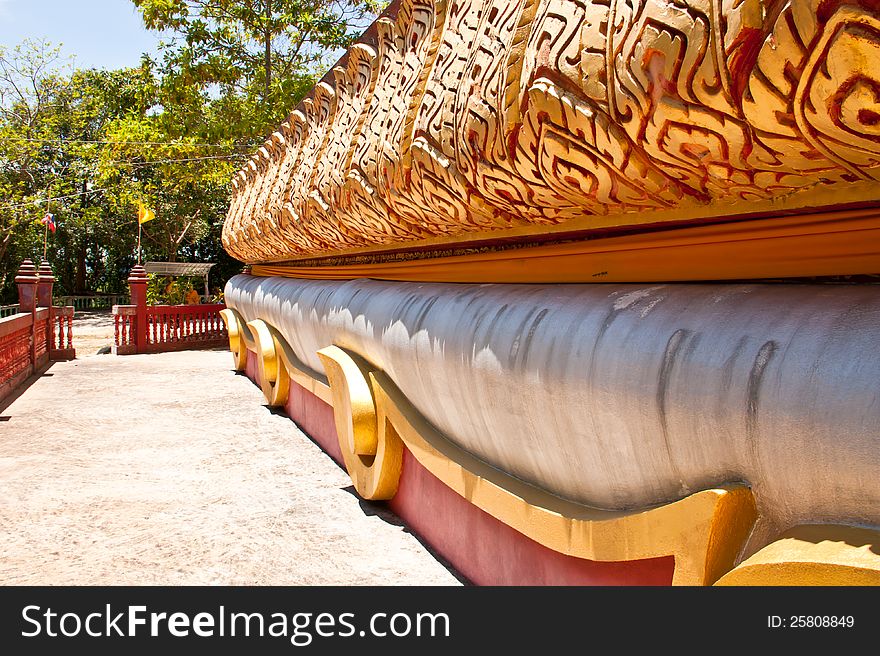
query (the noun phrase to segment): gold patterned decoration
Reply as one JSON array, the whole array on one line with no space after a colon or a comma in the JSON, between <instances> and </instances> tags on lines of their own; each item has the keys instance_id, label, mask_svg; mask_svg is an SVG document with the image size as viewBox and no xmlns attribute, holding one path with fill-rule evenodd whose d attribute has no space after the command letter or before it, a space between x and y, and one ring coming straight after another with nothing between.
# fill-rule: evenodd
<instances>
[{"instance_id":1,"label":"gold patterned decoration","mask_svg":"<svg viewBox=\"0 0 880 656\"><path fill-rule=\"evenodd\" d=\"M314 90L236 176L222 243L232 255L253 264L327 255L671 221L785 211L880 201L880 11L875 3L844 0L401 0Z\"/></svg>"},{"instance_id":2,"label":"gold patterned decoration","mask_svg":"<svg viewBox=\"0 0 880 656\"><path fill-rule=\"evenodd\" d=\"M376 404L371 383L368 379L370 367L357 361L352 355L336 346L329 346L317 352L326 370L332 397L332 403L340 448L346 468L359 495L367 500L388 500L396 494L403 461L403 445L393 426L384 417L384 406Z\"/></svg>"},{"instance_id":3,"label":"gold patterned decoration","mask_svg":"<svg viewBox=\"0 0 880 656\"><path fill-rule=\"evenodd\" d=\"M715 585L730 586L880 586L880 531L869 528L829 524L795 526L748 558L718 580Z\"/></svg>"},{"instance_id":4,"label":"gold patterned decoration","mask_svg":"<svg viewBox=\"0 0 880 656\"><path fill-rule=\"evenodd\" d=\"M220 315L226 325L230 348L233 358L235 371L244 371L246 367L247 357L247 330L245 322L239 313L235 310L231 308L226 308L220 311Z\"/></svg>"},{"instance_id":5,"label":"gold patterned decoration","mask_svg":"<svg viewBox=\"0 0 880 656\"><path fill-rule=\"evenodd\" d=\"M281 355L283 338L264 321L258 319L246 323L254 338L254 348L256 355L258 374L260 385L269 406L274 407L282 406L287 402L290 386L290 376L282 361Z\"/></svg>"}]
</instances>

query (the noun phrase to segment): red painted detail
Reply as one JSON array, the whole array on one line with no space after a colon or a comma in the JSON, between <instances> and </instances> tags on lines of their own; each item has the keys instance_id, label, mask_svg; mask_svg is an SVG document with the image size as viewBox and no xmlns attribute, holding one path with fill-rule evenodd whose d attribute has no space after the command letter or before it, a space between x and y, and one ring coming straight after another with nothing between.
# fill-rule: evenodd
<instances>
[{"instance_id":1,"label":"red painted detail","mask_svg":"<svg viewBox=\"0 0 880 656\"><path fill-rule=\"evenodd\" d=\"M135 265L128 280L131 294L131 305L113 307L114 321L114 352L118 354L143 353L153 353L198 348L226 346L228 338L227 331L219 312L225 308L225 304L183 305L160 305L148 306L146 300L147 275L142 265Z\"/></svg>"},{"instance_id":2,"label":"red painted detail","mask_svg":"<svg viewBox=\"0 0 880 656\"><path fill-rule=\"evenodd\" d=\"M225 308L225 304L204 304L206 305L156 306L118 305L113 307L115 347L120 355L137 352L153 353L187 349L224 346L228 344L228 334L219 312ZM142 322L144 326L144 340L138 339L138 329Z\"/></svg>"},{"instance_id":3,"label":"red painted detail","mask_svg":"<svg viewBox=\"0 0 880 656\"><path fill-rule=\"evenodd\" d=\"M255 385L260 386L258 365L256 353L246 348L246 362L244 372L246 375Z\"/></svg>"},{"instance_id":4,"label":"red painted detail","mask_svg":"<svg viewBox=\"0 0 880 656\"><path fill-rule=\"evenodd\" d=\"M132 270L128 279L131 303L136 310L133 320L134 331L133 342L136 352L141 353L145 352L147 343L147 321L146 308L147 304L146 297L148 278L143 266L137 264Z\"/></svg>"},{"instance_id":5,"label":"red painted detail","mask_svg":"<svg viewBox=\"0 0 880 656\"><path fill-rule=\"evenodd\" d=\"M741 102L754 67L764 43L766 36L761 30L749 27L742 27L734 40L727 48L728 68L730 72L732 91L735 99Z\"/></svg>"},{"instance_id":6,"label":"red painted detail","mask_svg":"<svg viewBox=\"0 0 880 656\"><path fill-rule=\"evenodd\" d=\"M340 465L344 467L344 461L339 444L335 423L333 408L316 396L295 382L291 381L289 396L285 408L288 416Z\"/></svg>"},{"instance_id":7,"label":"red painted detail","mask_svg":"<svg viewBox=\"0 0 880 656\"><path fill-rule=\"evenodd\" d=\"M674 562L673 556L622 562L598 562L561 554L541 545L468 502L425 469L409 451L405 449L402 475L398 491L389 504L405 523L470 581L478 585L671 585Z\"/></svg>"},{"instance_id":8,"label":"red painted detail","mask_svg":"<svg viewBox=\"0 0 880 656\"><path fill-rule=\"evenodd\" d=\"M33 374L52 361L75 358L75 350L71 346L73 307L52 307L51 304L38 307L36 294L39 287L44 301L51 300L52 276L48 264L44 262L40 269L43 279L39 276L30 261L26 260L22 265L16 278L19 294L19 305L17 314L0 319L0 400L6 397ZM58 326L57 337L63 344L56 349L56 322ZM63 346L66 337L68 347Z\"/></svg>"},{"instance_id":9,"label":"red painted detail","mask_svg":"<svg viewBox=\"0 0 880 656\"><path fill-rule=\"evenodd\" d=\"M58 307L53 309L53 313L54 321L57 321L57 350L68 350L73 349L72 337L73 327L72 323L76 309L72 306Z\"/></svg>"},{"instance_id":10,"label":"red painted detail","mask_svg":"<svg viewBox=\"0 0 880 656\"><path fill-rule=\"evenodd\" d=\"M18 288L19 306L19 313L33 312L37 306L37 290L39 281L39 277L36 269L30 259L25 259L21 265L14 280Z\"/></svg>"},{"instance_id":11,"label":"red painted detail","mask_svg":"<svg viewBox=\"0 0 880 656\"><path fill-rule=\"evenodd\" d=\"M28 375L33 368L33 362L31 358L31 342L33 331L33 319L31 314L17 314L0 320L0 386L8 385L12 387L14 381L18 382L21 377Z\"/></svg>"},{"instance_id":12,"label":"red painted detail","mask_svg":"<svg viewBox=\"0 0 880 656\"><path fill-rule=\"evenodd\" d=\"M34 325L34 331L35 349L36 357L40 358L46 354L51 347L49 325L49 312L48 308L42 308L36 311L36 321Z\"/></svg>"},{"instance_id":13,"label":"red painted detail","mask_svg":"<svg viewBox=\"0 0 880 656\"><path fill-rule=\"evenodd\" d=\"M113 352L118 355L133 354L137 352L137 348L135 342L135 336L137 313L138 307L131 305L113 305L114 323L114 339Z\"/></svg>"},{"instance_id":14,"label":"red painted detail","mask_svg":"<svg viewBox=\"0 0 880 656\"><path fill-rule=\"evenodd\" d=\"M226 308L224 304L207 304L205 305L180 305L172 306L166 305L146 306L146 339L145 352L159 352L183 349L223 346L228 343L227 332L219 312Z\"/></svg>"},{"instance_id":15,"label":"red painted detail","mask_svg":"<svg viewBox=\"0 0 880 656\"><path fill-rule=\"evenodd\" d=\"M51 267L48 262L44 260L40 265L38 272L38 276L39 280L37 290L37 306L42 307L52 307L53 303L53 288L55 279L52 272Z\"/></svg>"}]
</instances>

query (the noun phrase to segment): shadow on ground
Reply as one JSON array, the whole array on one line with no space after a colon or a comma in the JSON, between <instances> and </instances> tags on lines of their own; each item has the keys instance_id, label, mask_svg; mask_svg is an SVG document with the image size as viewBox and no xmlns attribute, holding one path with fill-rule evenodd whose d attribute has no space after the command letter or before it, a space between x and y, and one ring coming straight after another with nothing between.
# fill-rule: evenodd
<instances>
[{"instance_id":1,"label":"shadow on ground","mask_svg":"<svg viewBox=\"0 0 880 656\"><path fill-rule=\"evenodd\" d=\"M404 532L411 535L453 576L463 585L471 585L470 581L428 543L419 535L406 526L402 519L389 509L384 502L367 500L360 497L352 484L341 489L357 499L360 509L366 517L377 517L389 525L401 528Z\"/></svg>"}]
</instances>

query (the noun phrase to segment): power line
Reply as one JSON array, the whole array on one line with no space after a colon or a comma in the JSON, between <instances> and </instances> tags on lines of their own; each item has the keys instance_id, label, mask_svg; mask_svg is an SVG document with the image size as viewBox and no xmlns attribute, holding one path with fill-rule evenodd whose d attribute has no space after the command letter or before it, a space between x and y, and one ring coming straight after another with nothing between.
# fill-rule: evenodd
<instances>
[{"instance_id":1,"label":"power line","mask_svg":"<svg viewBox=\"0 0 880 656\"><path fill-rule=\"evenodd\" d=\"M249 156L240 152L239 154L217 155L211 155L189 158L169 158L157 160L149 160L141 162L134 160L110 160L104 163L108 166L117 165L142 166L171 163L181 163L211 160L228 160L243 159ZM51 174L56 177L64 177L66 173L53 173ZM69 175L77 177L79 172L71 172ZM20 170L33 170L29 168L17 169Z\"/></svg>"},{"instance_id":2,"label":"power line","mask_svg":"<svg viewBox=\"0 0 880 656\"><path fill-rule=\"evenodd\" d=\"M101 188L97 189L90 189L83 192L61 196L53 197L46 199L40 199L17 204L0 205L0 208L5 209L16 209L33 205L38 205L44 203L48 204L49 202L82 196L91 193L95 193L108 190L108 188Z\"/></svg>"},{"instance_id":3,"label":"power line","mask_svg":"<svg viewBox=\"0 0 880 656\"><path fill-rule=\"evenodd\" d=\"M15 137L0 137L0 142L19 142L42 143L46 144L55 143L62 144L66 143L79 144L108 145L139 145L162 146L194 147L217 148L231 148L238 149L255 147L258 144L248 145L210 144L194 144L179 142L125 141L93 140L69 139L47 139Z\"/></svg>"},{"instance_id":4,"label":"power line","mask_svg":"<svg viewBox=\"0 0 880 656\"><path fill-rule=\"evenodd\" d=\"M140 166L169 163L180 163L209 160L226 160L242 158L247 158L248 156L244 154L232 154L230 155L225 155L205 156L192 158L178 159L166 159L140 162L136 161L113 160L107 164Z\"/></svg>"},{"instance_id":5,"label":"power line","mask_svg":"<svg viewBox=\"0 0 880 656\"><path fill-rule=\"evenodd\" d=\"M212 160L245 157L245 155L218 155L216 156L205 156L196 158L174 159L169 159L141 162L112 161L111 164L116 164L136 166L141 166L170 163L182 163L196 161ZM16 209L53 201L78 197L87 194L110 190L106 186L105 188L91 189L78 193L44 199L39 199L22 203L14 204L0 205L0 209Z\"/></svg>"}]
</instances>

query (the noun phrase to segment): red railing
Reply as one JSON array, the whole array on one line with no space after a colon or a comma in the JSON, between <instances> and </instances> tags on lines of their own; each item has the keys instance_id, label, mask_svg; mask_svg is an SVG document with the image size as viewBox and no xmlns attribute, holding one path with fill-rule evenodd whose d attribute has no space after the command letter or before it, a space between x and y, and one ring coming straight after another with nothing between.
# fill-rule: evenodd
<instances>
[{"instance_id":1,"label":"red railing","mask_svg":"<svg viewBox=\"0 0 880 656\"><path fill-rule=\"evenodd\" d=\"M133 354L137 352L135 338L137 307L132 305L113 305L114 323L114 344L112 350L113 354L122 355Z\"/></svg>"},{"instance_id":2,"label":"red railing","mask_svg":"<svg viewBox=\"0 0 880 656\"><path fill-rule=\"evenodd\" d=\"M225 304L209 304L211 305L145 306L145 339L141 341L141 351L138 350L138 307L134 305L124 306L114 306L115 341L113 351L120 356L140 352L151 353L180 350L219 347L227 344L228 339L225 325L219 313L225 308Z\"/></svg>"},{"instance_id":3,"label":"red railing","mask_svg":"<svg viewBox=\"0 0 880 656\"><path fill-rule=\"evenodd\" d=\"M51 361L75 359L75 350L72 345L72 329L73 307L52 307L52 291L55 280L48 262L44 261L37 270L32 261L26 258L22 263L15 278L19 300L16 313L0 319L0 401L29 377L48 367ZM6 306L4 312L10 309Z\"/></svg>"},{"instance_id":4,"label":"red railing","mask_svg":"<svg viewBox=\"0 0 880 656\"><path fill-rule=\"evenodd\" d=\"M52 361L72 359L76 357L72 342L72 321L74 314L74 307L52 308L45 307L37 309L33 312L20 313L0 319L0 400L30 376Z\"/></svg>"},{"instance_id":5,"label":"red railing","mask_svg":"<svg viewBox=\"0 0 880 656\"><path fill-rule=\"evenodd\" d=\"M225 308L224 304L206 305L158 306L147 306L147 332L148 350L156 352L192 348L206 348L226 345L228 339L225 324L218 313Z\"/></svg>"},{"instance_id":6,"label":"red railing","mask_svg":"<svg viewBox=\"0 0 880 656\"><path fill-rule=\"evenodd\" d=\"M36 310L35 317L36 323L34 329L35 349L36 359L41 360L47 354L53 344L50 338L50 308L41 308Z\"/></svg>"},{"instance_id":7,"label":"red railing","mask_svg":"<svg viewBox=\"0 0 880 656\"><path fill-rule=\"evenodd\" d=\"M52 320L50 323L50 332L49 337L51 341L51 352L50 356L52 360L66 360L75 358L75 349L73 345L73 320L75 313L75 307L71 306L57 307L52 309Z\"/></svg>"},{"instance_id":8,"label":"red railing","mask_svg":"<svg viewBox=\"0 0 880 656\"><path fill-rule=\"evenodd\" d=\"M33 325L33 317L31 313L13 315L0 320L0 398L4 397L8 392L33 373L32 347Z\"/></svg>"}]
</instances>

